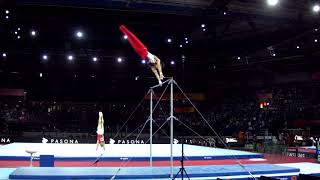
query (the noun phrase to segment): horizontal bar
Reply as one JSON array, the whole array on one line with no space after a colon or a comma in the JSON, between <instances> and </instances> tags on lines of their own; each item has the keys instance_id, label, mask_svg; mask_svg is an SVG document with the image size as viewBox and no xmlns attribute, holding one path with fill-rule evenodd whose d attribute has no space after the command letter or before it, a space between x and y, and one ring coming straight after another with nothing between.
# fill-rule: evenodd
<instances>
[{"instance_id":1,"label":"horizontal bar","mask_svg":"<svg viewBox=\"0 0 320 180\"><path fill-rule=\"evenodd\" d=\"M161 84L160 84L150 87L150 89L155 89L153 88L159 87L168 82L170 82L171 78L165 81Z\"/></svg>"}]
</instances>

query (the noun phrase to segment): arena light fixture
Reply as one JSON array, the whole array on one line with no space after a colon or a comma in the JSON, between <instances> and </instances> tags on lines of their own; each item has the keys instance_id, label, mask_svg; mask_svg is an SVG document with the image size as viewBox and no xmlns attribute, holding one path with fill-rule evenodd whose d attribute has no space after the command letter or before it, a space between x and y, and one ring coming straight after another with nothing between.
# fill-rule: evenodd
<instances>
[{"instance_id":1,"label":"arena light fixture","mask_svg":"<svg viewBox=\"0 0 320 180\"><path fill-rule=\"evenodd\" d=\"M30 36L36 36L36 34L37 34L35 30L31 30L30 34L32 35Z\"/></svg>"},{"instance_id":2,"label":"arena light fixture","mask_svg":"<svg viewBox=\"0 0 320 180\"><path fill-rule=\"evenodd\" d=\"M43 56L42 54L42 59L45 60L49 59L48 58L48 56L44 54Z\"/></svg>"},{"instance_id":3,"label":"arena light fixture","mask_svg":"<svg viewBox=\"0 0 320 180\"><path fill-rule=\"evenodd\" d=\"M270 6L274 6L278 4L279 2L279 0L267 0L268 5Z\"/></svg>"},{"instance_id":4,"label":"arena light fixture","mask_svg":"<svg viewBox=\"0 0 320 180\"><path fill-rule=\"evenodd\" d=\"M318 13L320 10L320 5L319 4L315 4L315 6L314 4L312 8L313 12L314 12Z\"/></svg>"},{"instance_id":5,"label":"arena light fixture","mask_svg":"<svg viewBox=\"0 0 320 180\"><path fill-rule=\"evenodd\" d=\"M71 55L68 55L68 60L71 61L75 58Z\"/></svg>"},{"instance_id":6,"label":"arena light fixture","mask_svg":"<svg viewBox=\"0 0 320 180\"><path fill-rule=\"evenodd\" d=\"M78 31L77 30L76 35L79 39L82 38L83 38L83 32L82 31Z\"/></svg>"}]
</instances>

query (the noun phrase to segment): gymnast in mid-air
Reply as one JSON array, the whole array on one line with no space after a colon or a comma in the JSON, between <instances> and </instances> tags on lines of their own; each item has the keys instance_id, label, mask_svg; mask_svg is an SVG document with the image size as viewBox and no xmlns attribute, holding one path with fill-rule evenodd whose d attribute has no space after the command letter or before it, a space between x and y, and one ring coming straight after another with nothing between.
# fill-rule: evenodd
<instances>
[{"instance_id":1,"label":"gymnast in mid-air","mask_svg":"<svg viewBox=\"0 0 320 180\"><path fill-rule=\"evenodd\" d=\"M97 128L97 145L96 150L98 150L99 144L103 149L104 150L105 150L105 146L104 131L104 124L103 113L101 112L99 112L99 116Z\"/></svg>"},{"instance_id":2,"label":"gymnast in mid-air","mask_svg":"<svg viewBox=\"0 0 320 180\"><path fill-rule=\"evenodd\" d=\"M164 77L162 71L161 60L156 56L149 52L149 51L145 45L131 32L123 25L121 25L120 28L121 32L125 35L126 35L129 42L138 55L143 59L141 60L147 60L147 63L156 77L160 85L162 85L162 81Z\"/></svg>"}]
</instances>

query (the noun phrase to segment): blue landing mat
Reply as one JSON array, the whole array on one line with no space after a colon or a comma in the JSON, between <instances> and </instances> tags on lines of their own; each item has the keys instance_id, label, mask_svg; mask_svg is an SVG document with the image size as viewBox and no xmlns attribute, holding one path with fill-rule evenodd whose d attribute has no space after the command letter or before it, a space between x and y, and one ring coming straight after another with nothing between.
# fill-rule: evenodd
<instances>
[{"instance_id":1,"label":"blue landing mat","mask_svg":"<svg viewBox=\"0 0 320 180\"><path fill-rule=\"evenodd\" d=\"M5 180L9 179L9 174L10 174L16 170L16 168L0 168L0 180Z\"/></svg>"},{"instance_id":2,"label":"blue landing mat","mask_svg":"<svg viewBox=\"0 0 320 180\"><path fill-rule=\"evenodd\" d=\"M120 168L90 167L81 167L77 168L73 167L68 167L62 168L58 167L54 168L36 167L23 167L16 170L8 177L11 179L109 179L116 175L114 179L150 179L169 178L170 167L129 167L118 169ZM202 178L223 177L227 176L229 178L235 177L236 178L242 178L249 177L249 174L243 168L238 165L216 165L212 166L189 166L185 167L186 170L190 178ZM263 175L270 176L270 175L279 177L284 176L288 176L299 175L300 169L288 167L269 164L255 164L253 165L244 165L244 167L254 175L258 175L259 176ZM175 174L179 171L179 167L175 167L173 172Z\"/></svg>"}]
</instances>

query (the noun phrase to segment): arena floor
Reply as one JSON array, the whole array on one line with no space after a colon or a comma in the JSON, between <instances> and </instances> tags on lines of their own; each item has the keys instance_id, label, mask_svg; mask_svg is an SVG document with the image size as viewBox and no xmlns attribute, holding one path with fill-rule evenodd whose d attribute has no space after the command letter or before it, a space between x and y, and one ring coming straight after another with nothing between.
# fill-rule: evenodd
<instances>
[{"instance_id":1,"label":"arena floor","mask_svg":"<svg viewBox=\"0 0 320 180\"><path fill-rule=\"evenodd\" d=\"M4 146L0 146L0 179L108 179L112 178L119 179L169 179L170 166L170 145L166 144L157 144L153 145L153 167L149 167L149 144L110 144L106 146L106 151L101 155L95 149L95 144L51 144L29 143L13 143ZM250 171L254 177L267 176L285 178L289 179L302 173L320 176L320 164L312 163L316 161L293 157L286 157L232 150L189 145L185 145L184 148L186 170L191 179L214 179L218 178L227 179L247 179L253 177L246 170ZM174 175L178 172L181 165L181 144L174 144ZM55 167L39 167L39 155L54 155L54 163ZM34 156L33 167L29 167L29 156L25 149L32 149L37 151ZM239 161L243 166L238 165Z\"/></svg>"},{"instance_id":2,"label":"arena floor","mask_svg":"<svg viewBox=\"0 0 320 180\"><path fill-rule=\"evenodd\" d=\"M30 149L37 151L33 156L38 159L40 154L45 155L55 155L55 160L82 161L93 161L101 156L100 161L149 161L150 157L150 144L106 144L106 151L102 153L100 148L97 152L95 144L53 144L31 143L13 143L0 147L0 160L29 160L30 156L25 150ZM220 160L237 158L238 159L263 158L262 154L234 150L230 150L191 145L184 145L184 155L187 160ZM154 144L152 152L154 161L170 160L170 144ZM174 160L180 160L182 155L181 148L182 148L181 144L173 144L173 154Z\"/></svg>"}]
</instances>

